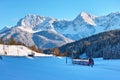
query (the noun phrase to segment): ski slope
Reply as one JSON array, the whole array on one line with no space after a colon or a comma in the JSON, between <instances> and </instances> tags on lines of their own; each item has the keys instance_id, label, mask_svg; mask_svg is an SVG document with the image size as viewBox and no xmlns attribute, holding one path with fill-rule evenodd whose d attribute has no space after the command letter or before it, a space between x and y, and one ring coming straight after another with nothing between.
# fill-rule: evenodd
<instances>
[{"instance_id":1,"label":"ski slope","mask_svg":"<svg viewBox=\"0 0 120 80\"><path fill-rule=\"evenodd\" d=\"M0 80L120 80L120 60L110 60L94 59L95 60L95 64L94 67L85 66L79 65L73 65L72 66L70 58L68 61L68 64L65 63L66 59L61 57L37 57L33 58L19 57L10 57L6 56L8 57L3 57L2 61L1 59L0 62Z\"/></svg>"}]
</instances>

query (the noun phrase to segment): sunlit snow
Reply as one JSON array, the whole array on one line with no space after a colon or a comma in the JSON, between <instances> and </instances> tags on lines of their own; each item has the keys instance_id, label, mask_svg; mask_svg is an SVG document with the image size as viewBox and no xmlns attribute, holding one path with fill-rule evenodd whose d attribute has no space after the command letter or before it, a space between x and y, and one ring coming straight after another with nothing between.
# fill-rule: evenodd
<instances>
[{"instance_id":1,"label":"sunlit snow","mask_svg":"<svg viewBox=\"0 0 120 80\"><path fill-rule=\"evenodd\" d=\"M0 79L3 80L119 80L120 78L120 60L108 60L98 59L94 59L95 63L96 64L92 67L88 66L76 65L71 64L71 59L69 59L67 65L66 63L66 59L61 57L57 58L58 57L37 57L30 59L32 58L18 57L3 57L1 61L0 59Z\"/></svg>"}]
</instances>

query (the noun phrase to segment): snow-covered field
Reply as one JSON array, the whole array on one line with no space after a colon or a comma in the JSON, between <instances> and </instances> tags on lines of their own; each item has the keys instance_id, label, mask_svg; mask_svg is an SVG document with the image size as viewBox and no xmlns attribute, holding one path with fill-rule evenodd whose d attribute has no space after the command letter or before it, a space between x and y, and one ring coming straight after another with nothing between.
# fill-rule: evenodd
<instances>
[{"instance_id":1,"label":"snow-covered field","mask_svg":"<svg viewBox=\"0 0 120 80\"><path fill-rule=\"evenodd\" d=\"M120 60L110 60L94 59L95 60L95 64L93 68L88 66L74 65L71 64L71 60L69 58L68 63L69 64L66 64L66 60L65 58L55 57L37 57L33 58L19 57L5 57L5 55L1 61L0 59L0 80L120 80Z\"/></svg>"}]
</instances>

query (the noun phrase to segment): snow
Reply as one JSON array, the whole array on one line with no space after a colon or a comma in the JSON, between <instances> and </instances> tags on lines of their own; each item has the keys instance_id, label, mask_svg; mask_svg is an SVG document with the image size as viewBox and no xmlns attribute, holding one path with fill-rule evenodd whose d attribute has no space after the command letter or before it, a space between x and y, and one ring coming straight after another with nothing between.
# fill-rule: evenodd
<instances>
[{"instance_id":1,"label":"snow","mask_svg":"<svg viewBox=\"0 0 120 80\"><path fill-rule=\"evenodd\" d=\"M18 27L23 30L28 32L33 33L40 31L45 31L50 29L54 29L53 25L51 24L55 21L56 21L58 20L50 17L41 16L37 15L33 15L29 14L30 15L26 15L24 18L20 19L15 27Z\"/></svg>"},{"instance_id":2,"label":"snow","mask_svg":"<svg viewBox=\"0 0 120 80\"><path fill-rule=\"evenodd\" d=\"M10 29L8 26L6 26L0 30L0 34L1 33Z\"/></svg>"},{"instance_id":3,"label":"snow","mask_svg":"<svg viewBox=\"0 0 120 80\"><path fill-rule=\"evenodd\" d=\"M90 15L84 12L82 12L81 15L82 17L85 21L86 22L89 24L96 26L94 25L96 25L94 21L93 22L93 17Z\"/></svg>"},{"instance_id":4,"label":"snow","mask_svg":"<svg viewBox=\"0 0 120 80\"><path fill-rule=\"evenodd\" d=\"M0 44L0 55L13 56L27 56L32 53L34 52L35 54L35 56L53 56L51 55L47 55L42 53L38 53L31 50L24 46L18 45L4 45ZM7 52L7 54L4 53Z\"/></svg>"},{"instance_id":5,"label":"snow","mask_svg":"<svg viewBox=\"0 0 120 80\"><path fill-rule=\"evenodd\" d=\"M120 60L110 60L94 59L95 60L95 64L94 67L85 66L79 65L73 65L72 66L70 58L68 61L68 64L65 63L65 58L49 57L36 57L32 59L23 57L3 57L2 61L1 59L0 62L0 79L3 80L119 80L120 78L119 73L120 75Z\"/></svg>"},{"instance_id":6,"label":"snow","mask_svg":"<svg viewBox=\"0 0 120 80\"><path fill-rule=\"evenodd\" d=\"M30 29L19 26L18 28L22 30L30 33L34 33L34 31L30 28L28 28Z\"/></svg>"}]
</instances>

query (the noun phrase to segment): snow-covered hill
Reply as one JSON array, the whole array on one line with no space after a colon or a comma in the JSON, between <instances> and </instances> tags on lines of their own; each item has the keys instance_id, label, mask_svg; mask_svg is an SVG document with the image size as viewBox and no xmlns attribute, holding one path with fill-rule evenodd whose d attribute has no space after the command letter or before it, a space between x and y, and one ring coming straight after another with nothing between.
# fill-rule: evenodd
<instances>
[{"instance_id":1,"label":"snow-covered hill","mask_svg":"<svg viewBox=\"0 0 120 80\"><path fill-rule=\"evenodd\" d=\"M44 48L43 49L47 48L51 48L61 46L68 43L72 42L72 41L81 39L85 37L91 36L91 35L106 31L110 30L119 29L120 29L120 14L119 12L113 13L107 14L109 15L97 17L92 15L85 12L81 12L76 18L70 21L64 20L59 20L54 18L42 16L36 15L27 15L23 18L19 20L17 24L13 27L9 29L7 28L3 28L5 29L0 30L0 38L3 38L4 40L8 39L12 37L14 37L16 41L21 42L22 42L28 46L35 45L40 48Z\"/></svg>"},{"instance_id":2,"label":"snow-covered hill","mask_svg":"<svg viewBox=\"0 0 120 80\"><path fill-rule=\"evenodd\" d=\"M51 55L47 55L42 53L38 53L31 50L26 47L19 45L4 45L0 44L0 55L13 56L27 56L33 53L35 53L35 56L53 56ZM6 51L7 54L5 54Z\"/></svg>"}]
</instances>

